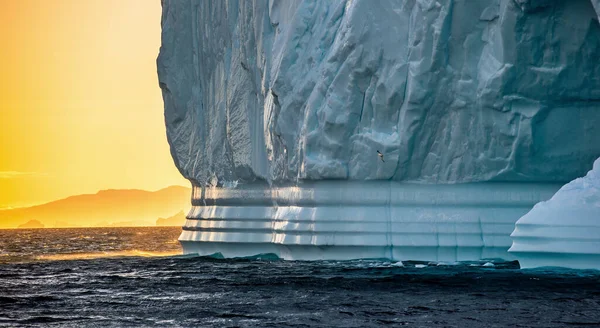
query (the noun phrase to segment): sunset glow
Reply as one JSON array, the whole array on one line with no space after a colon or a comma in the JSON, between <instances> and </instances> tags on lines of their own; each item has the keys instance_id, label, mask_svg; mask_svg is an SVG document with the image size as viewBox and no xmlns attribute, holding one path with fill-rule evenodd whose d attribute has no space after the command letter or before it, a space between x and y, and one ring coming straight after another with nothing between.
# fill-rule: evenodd
<instances>
[{"instance_id":1,"label":"sunset glow","mask_svg":"<svg viewBox=\"0 0 600 328\"><path fill-rule=\"evenodd\" d=\"M166 141L161 94L158 86L155 61L160 45L160 24L161 8L159 0L3 0L0 15L2 50L0 54L0 109L2 116L0 134L0 208L37 204L76 194L93 193L101 189L132 188L155 190L171 185L188 185L173 164Z\"/></svg>"}]
</instances>

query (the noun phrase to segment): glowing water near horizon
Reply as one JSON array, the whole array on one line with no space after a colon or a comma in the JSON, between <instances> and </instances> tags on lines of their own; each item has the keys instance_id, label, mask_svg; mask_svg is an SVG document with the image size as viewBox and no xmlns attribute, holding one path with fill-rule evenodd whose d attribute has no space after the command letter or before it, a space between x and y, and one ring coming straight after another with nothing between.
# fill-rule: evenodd
<instances>
[{"instance_id":1,"label":"glowing water near horizon","mask_svg":"<svg viewBox=\"0 0 600 328\"><path fill-rule=\"evenodd\" d=\"M141 257L151 257L181 255L181 249L177 237L180 227L123 227L119 228L69 228L47 229L22 229L0 230L0 265L7 263L24 263L36 261L74 260L85 260L134 256Z\"/></svg>"}]
</instances>

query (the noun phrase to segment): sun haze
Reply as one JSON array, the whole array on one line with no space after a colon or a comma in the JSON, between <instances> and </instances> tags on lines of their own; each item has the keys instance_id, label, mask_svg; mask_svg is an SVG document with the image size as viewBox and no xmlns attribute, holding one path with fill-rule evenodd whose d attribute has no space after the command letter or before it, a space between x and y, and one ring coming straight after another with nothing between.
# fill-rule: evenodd
<instances>
[{"instance_id":1,"label":"sun haze","mask_svg":"<svg viewBox=\"0 0 600 328\"><path fill-rule=\"evenodd\" d=\"M189 185L177 171L170 156L165 134L162 99L158 86L155 61L160 45L160 25L161 7L159 0L26 0L10 1L2 1L0 37L3 50L0 54L0 208L28 205L45 202L77 194L92 193L102 189L131 188L155 190L171 185Z\"/></svg>"}]
</instances>

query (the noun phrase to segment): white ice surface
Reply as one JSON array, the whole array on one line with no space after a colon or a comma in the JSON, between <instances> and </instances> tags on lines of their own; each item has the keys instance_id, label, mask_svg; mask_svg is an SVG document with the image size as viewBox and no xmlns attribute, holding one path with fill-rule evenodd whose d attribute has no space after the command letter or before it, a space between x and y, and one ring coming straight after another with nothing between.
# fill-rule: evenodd
<instances>
[{"instance_id":1,"label":"white ice surface","mask_svg":"<svg viewBox=\"0 0 600 328\"><path fill-rule=\"evenodd\" d=\"M584 177L576 179L562 187L550 200L536 204L533 209L517 221L515 230L512 234L513 244L509 251L517 257L522 267L527 268L543 266L559 266L586 269L600 269L600 158L594 164L593 169Z\"/></svg>"}]
</instances>

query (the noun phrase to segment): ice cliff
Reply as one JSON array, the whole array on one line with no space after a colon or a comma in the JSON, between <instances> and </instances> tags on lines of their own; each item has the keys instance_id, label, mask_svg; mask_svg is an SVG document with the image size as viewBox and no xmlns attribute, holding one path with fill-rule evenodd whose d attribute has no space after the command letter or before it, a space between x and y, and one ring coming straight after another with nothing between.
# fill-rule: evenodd
<instances>
[{"instance_id":1,"label":"ice cliff","mask_svg":"<svg viewBox=\"0 0 600 328\"><path fill-rule=\"evenodd\" d=\"M162 44L157 66L164 99L167 131L173 157L182 174L199 184L223 181L287 181L329 179L376 179L444 183L490 181L568 181L587 172L600 153L600 64L600 27L596 10L600 10L600 0L553 1L549 0L397 1L386 0L320 1L231 1L167 0L163 3ZM384 153L386 163L377 162L376 149Z\"/></svg>"},{"instance_id":2,"label":"ice cliff","mask_svg":"<svg viewBox=\"0 0 600 328\"><path fill-rule=\"evenodd\" d=\"M452 261L514 256L507 252L515 222L537 203L548 199L566 182L583 175L600 155L600 0L322 0L251 1L163 0L162 43L157 65L164 102L168 139L176 166L193 184L192 204L180 240L186 253L246 256L269 252L287 259L319 259L378 258Z\"/></svg>"},{"instance_id":3,"label":"ice cliff","mask_svg":"<svg viewBox=\"0 0 600 328\"><path fill-rule=\"evenodd\" d=\"M513 244L509 251L516 255L522 267L557 266L563 266L586 269L600 269L600 158L594 164L593 168L585 177L579 178L563 186L550 200L536 204L530 212L517 221L515 230L512 234Z\"/></svg>"}]
</instances>

